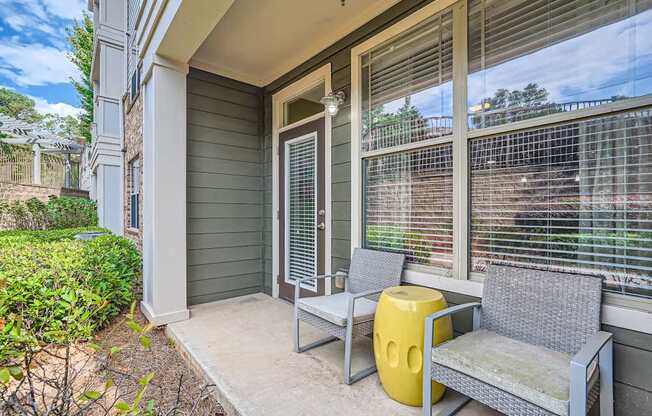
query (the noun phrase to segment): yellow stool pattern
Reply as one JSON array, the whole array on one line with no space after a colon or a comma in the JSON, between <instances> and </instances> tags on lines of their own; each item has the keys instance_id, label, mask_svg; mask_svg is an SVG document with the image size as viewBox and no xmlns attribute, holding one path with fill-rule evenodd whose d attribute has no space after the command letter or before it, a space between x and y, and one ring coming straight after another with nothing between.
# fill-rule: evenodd
<instances>
[{"instance_id":1,"label":"yellow stool pattern","mask_svg":"<svg viewBox=\"0 0 652 416\"><path fill-rule=\"evenodd\" d=\"M396 401L413 406L422 406L422 384L424 329L424 321L426 316L448 307L444 297L439 291L417 286L401 286L386 289L381 295L376 311L374 323L374 352L380 380L387 394ZM449 340L453 335L451 319L447 317L435 322L435 337L433 345ZM445 391L445 387L438 383L433 382L432 398L434 403L441 399Z\"/></svg>"}]
</instances>

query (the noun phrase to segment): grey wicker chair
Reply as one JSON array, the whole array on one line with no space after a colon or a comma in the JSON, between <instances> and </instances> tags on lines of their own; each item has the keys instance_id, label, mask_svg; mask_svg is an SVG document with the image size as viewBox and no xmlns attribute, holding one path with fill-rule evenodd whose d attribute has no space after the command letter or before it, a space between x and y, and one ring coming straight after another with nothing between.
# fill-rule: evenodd
<instances>
[{"instance_id":1,"label":"grey wicker chair","mask_svg":"<svg viewBox=\"0 0 652 416\"><path fill-rule=\"evenodd\" d=\"M613 399L612 334L600 331L601 279L593 277L493 265L489 267L484 286L482 302L455 306L431 315L425 320L423 414L431 416L431 379L436 381L508 415L531 416L547 415L585 416L599 396L601 416L613 416ZM437 319L473 309L473 331L433 348L433 324Z\"/></svg>"},{"instance_id":2,"label":"grey wicker chair","mask_svg":"<svg viewBox=\"0 0 652 416\"><path fill-rule=\"evenodd\" d=\"M356 248L353 253L348 274L336 274L345 278L345 291L334 295L300 298L300 283L307 281L328 277L328 275L318 276L299 280L295 286L294 309L294 325L293 332L295 352L301 353L339 339L345 341L344 382L349 385L375 372L376 366L369 367L351 376L351 359L352 341L354 336L364 336L372 334L375 309L378 296L385 288L399 285L404 261L404 255ZM300 346L299 333L300 321L304 321L330 334L330 336L304 346Z\"/></svg>"}]
</instances>

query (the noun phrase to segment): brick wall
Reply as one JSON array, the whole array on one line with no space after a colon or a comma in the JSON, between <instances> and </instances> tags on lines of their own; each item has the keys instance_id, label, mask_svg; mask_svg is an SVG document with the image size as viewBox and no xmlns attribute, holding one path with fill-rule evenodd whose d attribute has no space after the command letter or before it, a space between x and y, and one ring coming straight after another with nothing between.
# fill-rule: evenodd
<instances>
[{"instance_id":1,"label":"brick wall","mask_svg":"<svg viewBox=\"0 0 652 416\"><path fill-rule=\"evenodd\" d=\"M143 111L142 94L139 94L135 101L130 106L129 97L126 98L124 108L126 109L124 117L125 128L124 147L124 167L125 189L124 202L125 200L124 213L125 236L135 242L139 250L142 250L142 234L143 220L142 215L143 193L143 137L142 133L143 117ZM131 171L132 161L138 159L140 166L138 207L139 229L130 228L131 208L132 174Z\"/></svg>"},{"instance_id":2,"label":"brick wall","mask_svg":"<svg viewBox=\"0 0 652 416\"><path fill-rule=\"evenodd\" d=\"M67 196L87 198L89 197L88 192L80 190L57 187L50 187L38 185L30 185L5 182L0 182L0 200L17 200L24 201L33 198L37 198L45 202L47 202L49 195L62 196Z\"/></svg>"}]
</instances>

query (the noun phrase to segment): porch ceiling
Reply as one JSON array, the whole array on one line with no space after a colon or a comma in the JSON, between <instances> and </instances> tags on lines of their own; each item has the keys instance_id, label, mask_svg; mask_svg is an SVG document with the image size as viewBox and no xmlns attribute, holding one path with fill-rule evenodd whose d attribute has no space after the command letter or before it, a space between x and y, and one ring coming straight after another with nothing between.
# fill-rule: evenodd
<instances>
[{"instance_id":1,"label":"porch ceiling","mask_svg":"<svg viewBox=\"0 0 652 416\"><path fill-rule=\"evenodd\" d=\"M190 64L196 67L258 86L265 86L271 82L308 59L392 6L400 0L346 0L343 7L340 0L275 0L271 1L249 0L236 0L226 14L216 26L192 58Z\"/></svg>"}]
</instances>

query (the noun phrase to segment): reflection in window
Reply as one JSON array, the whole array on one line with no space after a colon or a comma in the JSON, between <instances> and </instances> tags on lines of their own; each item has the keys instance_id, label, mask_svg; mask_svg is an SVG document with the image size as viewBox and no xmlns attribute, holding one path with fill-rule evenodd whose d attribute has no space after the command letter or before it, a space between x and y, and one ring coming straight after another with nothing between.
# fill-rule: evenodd
<instances>
[{"instance_id":1,"label":"reflection in window","mask_svg":"<svg viewBox=\"0 0 652 416\"><path fill-rule=\"evenodd\" d=\"M320 99L325 95L325 85L323 82L315 87L284 103L283 114L283 127L297 122L324 111L324 105L320 103Z\"/></svg>"},{"instance_id":2,"label":"reflection in window","mask_svg":"<svg viewBox=\"0 0 652 416\"><path fill-rule=\"evenodd\" d=\"M452 143L434 147L367 158L364 164L365 247L374 249L404 253L408 262L412 263L448 269L452 268L453 192L452 163Z\"/></svg>"},{"instance_id":3,"label":"reflection in window","mask_svg":"<svg viewBox=\"0 0 652 416\"><path fill-rule=\"evenodd\" d=\"M555 113L572 111L652 93L652 0L563 0L471 0L469 10L469 41L468 120L470 129L483 128Z\"/></svg>"},{"instance_id":4,"label":"reflection in window","mask_svg":"<svg viewBox=\"0 0 652 416\"><path fill-rule=\"evenodd\" d=\"M501 136L471 140L471 254L473 271L482 272L491 263L597 275L604 279L606 290L642 296L652 297L652 110L646 109L500 135Z\"/></svg>"},{"instance_id":5,"label":"reflection in window","mask_svg":"<svg viewBox=\"0 0 652 416\"><path fill-rule=\"evenodd\" d=\"M452 134L452 12L448 11L434 16L414 28L371 50L362 56L362 151L377 150Z\"/></svg>"}]
</instances>

